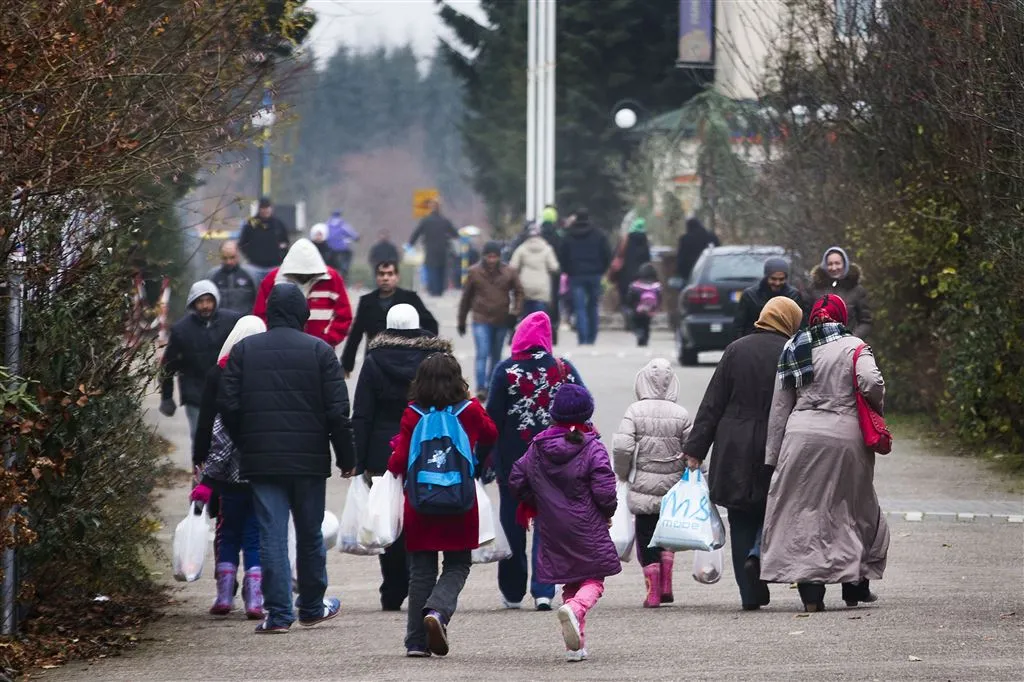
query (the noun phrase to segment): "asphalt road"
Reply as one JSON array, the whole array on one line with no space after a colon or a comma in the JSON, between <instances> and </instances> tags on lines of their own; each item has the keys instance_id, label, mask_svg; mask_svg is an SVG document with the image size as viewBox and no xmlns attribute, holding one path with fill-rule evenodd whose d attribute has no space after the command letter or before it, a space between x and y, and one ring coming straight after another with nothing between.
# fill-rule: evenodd
<instances>
[{"instance_id":1,"label":"asphalt road","mask_svg":"<svg viewBox=\"0 0 1024 682\"><path fill-rule=\"evenodd\" d=\"M33 678L49 680L461 680L500 679L533 680L1024 680L1024 525L1015 521L1024 514L1024 498L977 461L949 456L896 434L895 451L876 466L876 483L891 525L892 541L886 578L872 585L881 598L876 604L847 610L834 587L829 589L825 613L804 615L795 589L773 585L773 604L759 612L741 612L729 561L721 582L708 587L691 580L688 554L676 555L676 605L656 610L642 610L643 582L637 563L624 564L623 573L608 580L604 597L588 619L588 662L565 664L559 628L553 614L501 609L494 565L475 566L450 629L452 652L446 659L412 660L403 657L404 614L379 612L377 560L329 553L330 594L342 597L343 616L314 630L296 627L285 637L256 637L239 612L220 620L205 614L214 592L211 561L200 581L176 587L167 615L142 634L140 647L116 658L33 672ZM652 356L672 357L672 340L666 331L656 332L651 348L641 349L622 331L604 332L594 348L577 349L569 333L558 351L574 361L597 400L597 427L609 439L632 398L634 373ZM679 369L682 405L694 413L715 366ZM161 432L180 447L176 460L187 461L188 438L184 414L165 420L152 410L152 419ZM165 542L187 506L187 489L162 491ZM339 514L347 484L334 477L328 487L328 507ZM434 302L446 334L454 334L454 300ZM471 341L459 340L456 348L468 376L472 372ZM171 580L169 567L160 568L164 579Z\"/></svg>"}]
</instances>

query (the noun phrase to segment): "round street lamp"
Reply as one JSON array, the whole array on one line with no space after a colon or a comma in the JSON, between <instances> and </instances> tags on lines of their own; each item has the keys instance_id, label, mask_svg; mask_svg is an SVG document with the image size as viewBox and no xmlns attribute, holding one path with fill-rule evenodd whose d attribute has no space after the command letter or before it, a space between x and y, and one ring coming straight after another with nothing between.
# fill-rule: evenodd
<instances>
[{"instance_id":1,"label":"round street lamp","mask_svg":"<svg viewBox=\"0 0 1024 682\"><path fill-rule=\"evenodd\" d=\"M646 109L637 101L630 99L618 101L612 108L612 118L616 127L622 130L630 130L636 126L641 115L646 115Z\"/></svg>"}]
</instances>

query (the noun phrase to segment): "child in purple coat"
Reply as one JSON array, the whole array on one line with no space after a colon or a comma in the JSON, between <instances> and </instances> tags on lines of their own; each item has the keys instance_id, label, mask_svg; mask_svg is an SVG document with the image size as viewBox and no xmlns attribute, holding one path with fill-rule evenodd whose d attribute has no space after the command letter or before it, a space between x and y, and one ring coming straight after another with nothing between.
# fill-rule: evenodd
<instances>
[{"instance_id":1,"label":"child in purple coat","mask_svg":"<svg viewBox=\"0 0 1024 682\"><path fill-rule=\"evenodd\" d=\"M524 456L514 463L509 479L510 488L519 500L536 512L536 532L540 533L540 548L534 571L539 582L563 585L563 605L557 612L567 650L567 661L582 661L588 657L584 644L585 617L604 592L604 578L621 572L621 563L608 529L616 508L616 481L607 451L589 421L594 411L594 402L589 392L581 385L565 383L557 390L550 412L553 425L535 438Z\"/></svg>"}]
</instances>

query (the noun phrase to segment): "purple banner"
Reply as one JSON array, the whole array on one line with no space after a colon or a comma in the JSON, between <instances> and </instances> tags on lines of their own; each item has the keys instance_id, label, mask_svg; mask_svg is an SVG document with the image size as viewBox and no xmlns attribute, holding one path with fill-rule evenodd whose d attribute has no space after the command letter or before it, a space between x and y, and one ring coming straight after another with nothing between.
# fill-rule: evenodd
<instances>
[{"instance_id":1,"label":"purple banner","mask_svg":"<svg viewBox=\"0 0 1024 682\"><path fill-rule=\"evenodd\" d=\"M714 65L714 0L679 0L679 52L678 65Z\"/></svg>"}]
</instances>

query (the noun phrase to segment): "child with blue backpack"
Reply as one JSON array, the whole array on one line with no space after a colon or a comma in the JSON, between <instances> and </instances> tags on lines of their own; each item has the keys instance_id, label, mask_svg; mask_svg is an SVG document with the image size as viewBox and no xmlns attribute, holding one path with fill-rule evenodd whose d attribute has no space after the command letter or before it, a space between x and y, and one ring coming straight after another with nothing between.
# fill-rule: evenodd
<instances>
[{"instance_id":1,"label":"child with blue backpack","mask_svg":"<svg viewBox=\"0 0 1024 682\"><path fill-rule=\"evenodd\" d=\"M632 312L633 329L640 347L645 347L649 343L651 323L654 316L661 308L662 298L661 286L657 271L652 263L645 263L639 268L637 279L631 283L628 293L628 304Z\"/></svg>"},{"instance_id":2,"label":"child with blue backpack","mask_svg":"<svg viewBox=\"0 0 1024 682\"><path fill-rule=\"evenodd\" d=\"M469 386L463 377L461 365L450 353L434 353L420 364L410 389L411 403L403 415L388 466L389 472L405 479L404 532L409 565L408 616L405 644L408 657L446 656L449 650L447 630L471 567L471 551L479 546L479 527L474 478L477 464L472 450L479 444L493 444L497 437L496 427L481 404L469 396ZM443 552L443 567L438 577L438 552Z\"/></svg>"}]
</instances>

